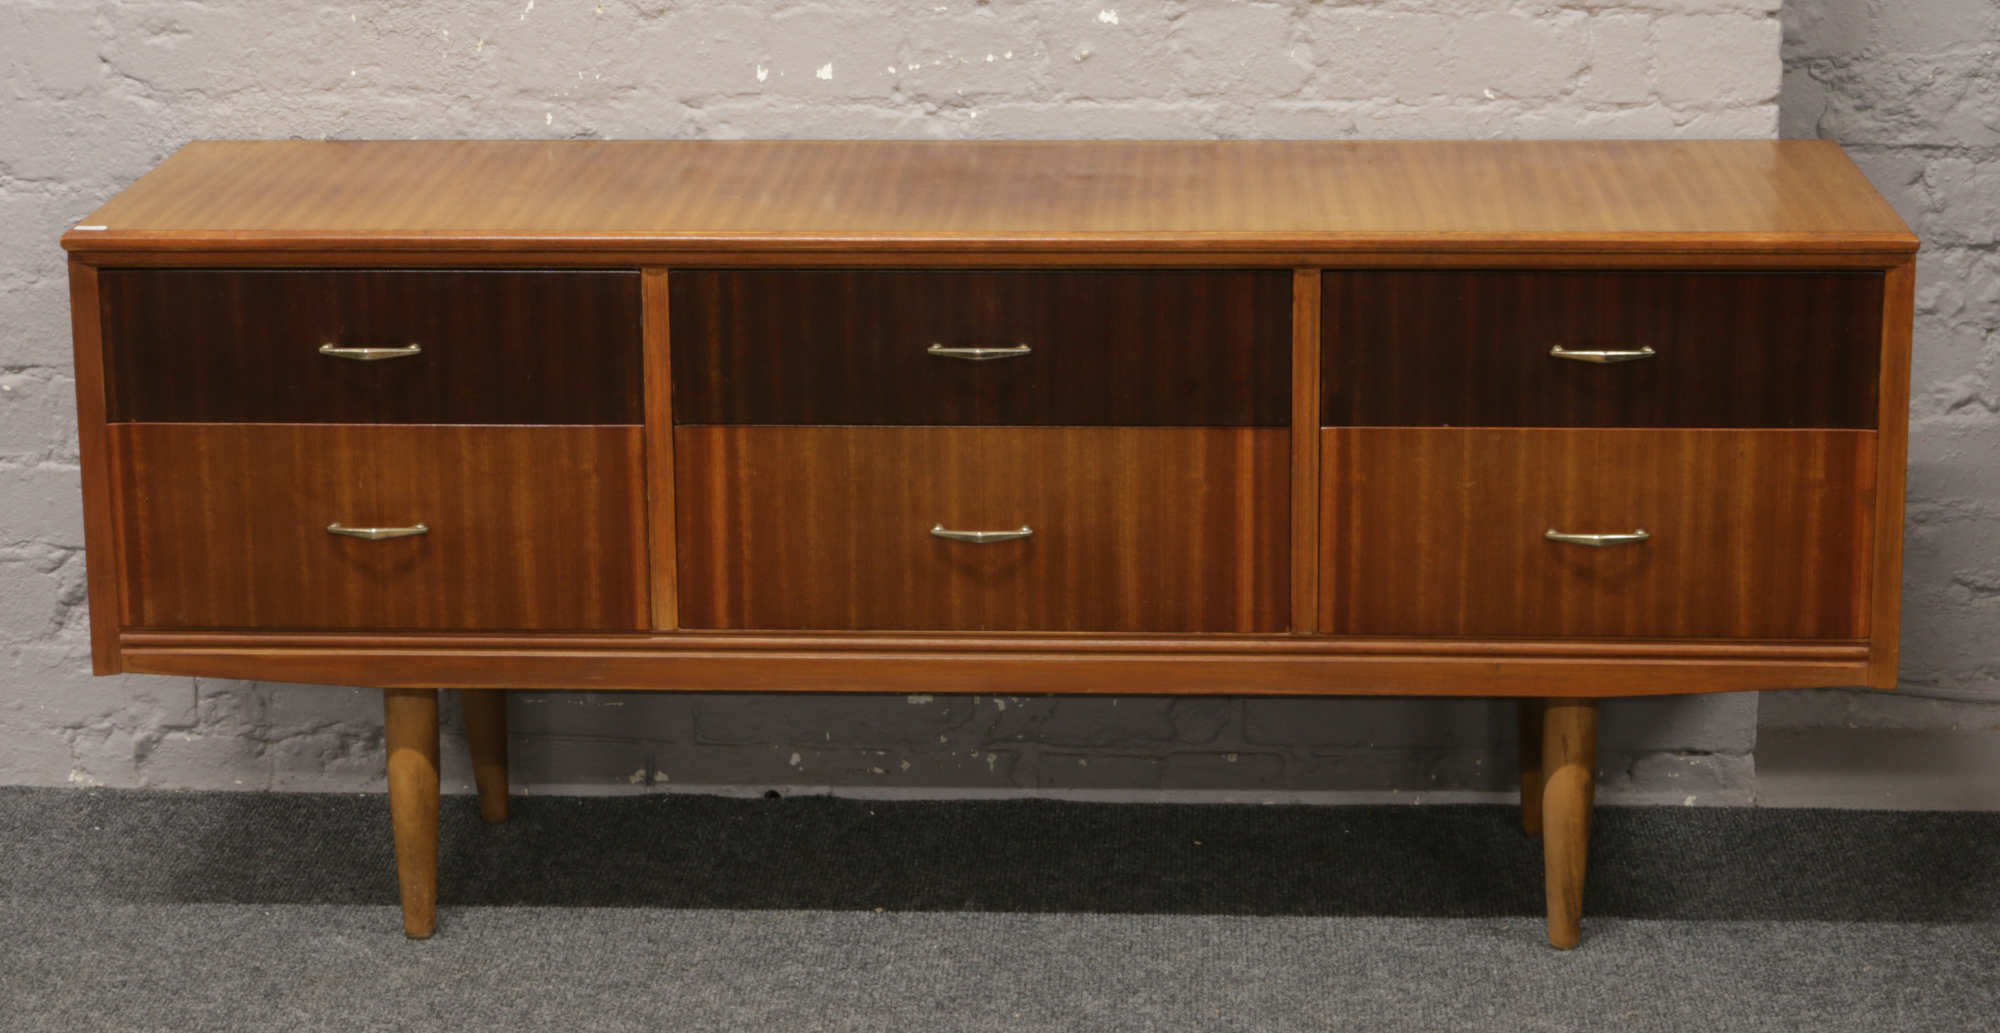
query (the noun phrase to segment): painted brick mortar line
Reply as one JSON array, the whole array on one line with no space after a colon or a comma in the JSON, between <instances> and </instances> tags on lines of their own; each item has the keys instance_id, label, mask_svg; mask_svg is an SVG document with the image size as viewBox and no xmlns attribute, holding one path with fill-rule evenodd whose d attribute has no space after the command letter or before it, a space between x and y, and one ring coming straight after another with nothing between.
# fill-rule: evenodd
<instances>
[{"instance_id":1,"label":"painted brick mortar line","mask_svg":"<svg viewBox=\"0 0 2000 1033\"><path fill-rule=\"evenodd\" d=\"M1918 264L1902 678L1905 694L1960 701L1954 704L1846 692L1791 694L1775 709L1785 723L1951 728L2000 726L2000 526L2000 269L2000 78L2000 7L1985 0L1916 0L1891 7L1805 0L1783 9L1785 73L1781 102L1783 135L1838 139L1925 243Z\"/></svg>"},{"instance_id":2,"label":"painted brick mortar line","mask_svg":"<svg viewBox=\"0 0 2000 1033\"><path fill-rule=\"evenodd\" d=\"M261 5L0 3L0 77L0 481L0 628L9 674L0 691L0 782L310 789L379 787L381 768L378 694L349 689L87 674L65 276L56 237L187 139L283 137L833 137L1016 138L1771 137L1777 124L1779 24L1774 0L1533 3L1395 0L1367 3L861 3L448 2L368 11L277 0ZM1181 792L1498 791L1512 780L1512 714L1484 701L1080 699L607 695L547 693L516 700L517 766L526 783L655 791L691 783ZM1614 703L1607 716L1607 797L1742 802L1751 796L1754 697ZM462 784L464 756L447 748L448 773Z\"/></svg>"}]
</instances>

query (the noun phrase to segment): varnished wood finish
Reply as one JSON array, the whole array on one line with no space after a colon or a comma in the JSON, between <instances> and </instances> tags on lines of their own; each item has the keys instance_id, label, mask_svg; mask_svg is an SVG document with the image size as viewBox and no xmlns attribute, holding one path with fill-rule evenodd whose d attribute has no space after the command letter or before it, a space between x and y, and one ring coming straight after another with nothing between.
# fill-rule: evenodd
<instances>
[{"instance_id":1,"label":"varnished wood finish","mask_svg":"<svg viewBox=\"0 0 2000 1033\"><path fill-rule=\"evenodd\" d=\"M675 270L671 275L675 418L682 424L1285 426L1289 423L1291 277L1279 271L780 270ZM973 361L930 355L932 344L953 348L1032 348L1025 356Z\"/></svg>"},{"instance_id":2,"label":"varnished wood finish","mask_svg":"<svg viewBox=\"0 0 2000 1033\"><path fill-rule=\"evenodd\" d=\"M413 939L429 938L435 931L440 814L438 695L434 688L384 689L385 743L387 758L387 780L401 900L406 935Z\"/></svg>"},{"instance_id":3,"label":"varnished wood finish","mask_svg":"<svg viewBox=\"0 0 2000 1033\"><path fill-rule=\"evenodd\" d=\"M646 409L645 440L647 478L649 562L653 629L668 630L679 628L675 518L675 482L668 270L655 268L643 272L645 401Z\"/></svg>"},{"instance_id":4,"label":"varnished wood finish","mask_svg":"<svg viewBox=\"0 0 2000 1033\"><path fill-rule=\"evenodd\" d=\"M851 654L869 658L1001 654L1156 657L1396 657L1439 656L1493 660L1530 659L1863 663L1868 655L1867 641L1454 638L1295 636L1284 633L1170 633L787 632L684 631L672 633L604 633L252 631L126 629L120 640L130 648L211 647L267 647L275 649L439 649L463 651L528 648L565 652L728 654Z\"/></svg>"},{"instance_id":5,"label":"varnished wood finish","mask_svg":"<svg viewBox=\"0 0 2000 1033\"><path fill-rule=\"evenodd\" d=\"M1291 479L1292 504L1291 545L1292 631L1310 634L1318 629L1318 577L1319 483L1320 343L1319 322L1322 273L1316 268L1294 270L1292 316Z\"/></svg>"},{"instance_id":6,"label":"varnished wood finish","mask_svg":"<svg viewBox=\"0 0 2000 1033\"><path fill-rule=\"evenodd\" d=\"M63 246L78 251L208 250L289 251L810 251L834 248L904 252L987 250L1132 252L1383 251L1912 251L1917 240L1831 141L1266 141L1265 142L423 141L202 142L189 145L83 221L108 229L66 233Z\"/></svg>"},{"instance_id":7,"label":"varnished wood finish","mask_svg":"<svg viewBox=\"0 0 2000 1033\"><path fill-rule=\"evenodd\" d=\"M1544 768L1542 812L1548 939L1557 949L1573 949L1579 942L1595 782L1598 705L1596 699L1552 699L1545 701L1542 757Z\"/></svg>"},{"instance_id":8,"label":"varnished wood finish","mask_svg":"<svg viewBox=\"0 0 2000 1033\"><path fill-rule=\"evenodd\" d=\"M622 269L645 266L719 268L891 268L988 269L1000 266L1097 270L1120 268L1212 268L1291 269L1306 266L1333 269L1425 268L1455 270L1482 268L1693 270L1813 269L1883 271L1908 258L1907 249L1884 244L1880 250L1690 249L1669 243L1646 251L1636 239L1613 251L1551 246L1508 250L1332 250L1306 247L1263 250L1218 244L1198 250L1162 248L1151 250L1035 250L1016 245L911 252L890 247L874 251L859 243L808 250L591 249L395 250L392 257L397 269L547 268ZM306 261L320 268L377 268L388 260L377 250L263 250L188 252L78 250L74 257L98 268L205 268L294 267Z\"/></svg>"},{"instance_id":9,"label":"varnished wood finish","mask_svg":"<svg viewBox=\"0 0 2000 1033\"><path fill-rule=\"evenodd\" d=\"M192 144L69 234L96 669L384 686L400 876L411 936L435 927L438 686L462 689L485 815L505 813L505 688L1522 697L1523 828L1544 833L1551 942L1577 943L1593 781L1595 697L1893 682L1914 237L1833 144L1821 141L1363 143L319 142ZM564 343L424 387L405 382L413 366L283 366L282 335L329 311L389 345L429 318L504 359L511 340L559 335ZM442 514L424 538L333 544L348 559L407 556L404 568L368 570L327 561L326 504L377 508L344 523L398 523L417 501ZM1028 343L1077 365L966 365L956 387L896 343ZM561 284L594 267L622 293L617 304L503 296L463 319L465 283ZM397 428L124 424L108 430L100 316L108 320L115 419L410 422ZM1656 538L1635 552L1545 544L1544 527L1611 532L1642 521ZM1026 542L979 546L929 538L932 523L1037 527ZM1556 345L1658 350L1643 366L1551 366ZM725 630L747 627L992 629L948 632ZM472 512L497 519L478 542L449 534ZM424 423L615 423L609 427L429 426Z\"/></svg>"},{"instance_id":10,"label":"varnished wood finish","mask_svg":"<svg viewBox=\"0 0 2000 1033\"><path fill-rule=\"evenodd\" d=\"M1897 687L1905 512L1904 503L1908 448L1915 277L1915 261L1906 260L1887 271L1882 343L1877 479L1878 511L1872 560L1876 574L1871 593L1871 661L1866 685L1888 690Z\"/></svg>"},{"instance_id":11,"label":"varnished wood finish","mask_svg":"<svg viewBox=\"0 0 2000 1033\"><path fill-rule=\"evenodd\" d=\"M1867 636L1876 480L1873 433L1854 431L1591 430L1350 428L1324 432L1323 629L1340 634L1814 638L1853 639ZM1548 529L1587 534L1650 532L1645 543L1595 548L1546 541Z\"/></svg>"},{"instance_id":12,"label":"varnished wood finish","mask_svg":"<svg viewBox=\"0 0 2000 1033\"><path fill-rule=\"evenodd\" d=\"M1542 807L1543 787L1542 753L1546 706L1546 699L1521 699L1517 705L1520 783L1519 794L1523 832L1532 837L1541 837L1543 829Z\"/></svg>"},{"instance_id":13,"label":"varnished wood finish","mask_svg":"<svg viewBox=\"0 0 2000 1033\"><path fill-rule=\"evenodd\" d=\"M1279 429L745 427L682 427L677 430L682 625L689 628L780 629L1199 631L1284 631L1288 625L1288 431ZM1034 529L1029 539L978 545L931 536L936 525L959 530Z\"/></svg>"},{"instance_id":14,"label":"varnished wood finish","mask_svg":"<svg viewBox=\"0 0 2000 1033\"><path fill-rule=\"evenodd\" d=\"M100 273L111 421L343 423L635 424L641 421L639 277L623 272L115 270ZM323 344L367 348L423 347L415 356L361 362L318 353Z\"/></svg>"},{"instance_id":15,"label":"varnished wood finish","mask_svg":"<svg viewBox=\"0 0 2000 1033\"><path fill-rule=\"evenodd\" d=\"M1328 273L1325 278L1323 421L1329 426L1874 427L1884 285L1880 273L1794 272L1755 273L1511 271L1357 271ZM1553 358L1549 352L1557 344L1571 350L1654 350L1653 358L1603 365Z\"/></svg>"},{"instance_id":16,"label":"varnished wood finish","mask_svg":"<svg viewBox=\"0 0 2000 1033\"><path fill-rule=\"evenodd\" d=\"M499 823L507 820L509 783L506 703L506 691L494 689L459 689L458 694L464 720L482 818L489 823Z\"/></svg>"},{"instance_id":17,"label":"varnished wood finish","mask_svg":"<svg viewBox=\"0 0 2000 1033\"><path fill-rule=\"evenodd\" d=\"M122 589L118 580L119 554L114 477L106 426L102 338L98 297L100 278L99 270L71 259L69 270L84 523L89 558L86 563L87 588L90 600L89 621L93 674L114 675L122 671L118 636Z\"/></svg>"},{"instance_id":18,"label":"varnished wood finish","mask_svg":"<svg viewBox=\"0 0 2000 1033\"><path fill-rule=\"evenodd\" d=\"M1077 652L1059 643L1021 642L1011 649L962 649L938 641L918 650L892 639L871 652L812 648L809 644L745 635L714 635L630 648L544 646L518 640L473 648L423 641L351 647L208 640L179 645L153 635L140 645L127 636L127 667L134 672L350 685L425 684L543 689L676 689L697 691L1119 694L1135 690L1164 695L1348 695L1517 697L1538 692L1549 696L1622 697L1857 684L1867 671L1865 654L1778 659L1666 654L1656 645L1621 655L1454 654L1400 642L1402 651L1296 655L1164 649Z\"/></svg>"},{"instance_id":19,"label":"varnished wood finish","mask_svg":"<svg viewBox=\"0 0 2000 1033\"><path fill-rule=\"evenodd\" d=\"M127 625L161 627L564 629L635 630L649 626L640 427L474 427L303 425L120 424L112 427L113 468L119 471L127 549L123 566ZM370 542L328 533L333 521L352 527L428 525L429 534Z\"/></svg>"}]
</instances>

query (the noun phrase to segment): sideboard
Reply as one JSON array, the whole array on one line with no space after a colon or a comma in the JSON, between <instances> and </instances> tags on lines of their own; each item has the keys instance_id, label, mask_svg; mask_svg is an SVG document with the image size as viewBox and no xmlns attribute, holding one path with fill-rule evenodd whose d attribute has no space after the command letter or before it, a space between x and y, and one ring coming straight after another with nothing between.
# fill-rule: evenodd
<instances>
[{"instance_id":1,"label":"sideboard","mask_svg":"<svg viewBox=\"0 0 2000 1033\"><path fill-rule=\"evenodd\" d=\"M1601 697L1895 683L1915 238L1834 144L1816 141L1542 142L286 142L190 143L62 237L70 258L94 670L360 685L384 690L388 785L407 935L434 931L439 801L438 690L460 692L484 816L506 817L506 689L1491 696L1521 699L1522 825L1544 843L1550 942L1578 943Z\"/></svg>"}]
</instances>

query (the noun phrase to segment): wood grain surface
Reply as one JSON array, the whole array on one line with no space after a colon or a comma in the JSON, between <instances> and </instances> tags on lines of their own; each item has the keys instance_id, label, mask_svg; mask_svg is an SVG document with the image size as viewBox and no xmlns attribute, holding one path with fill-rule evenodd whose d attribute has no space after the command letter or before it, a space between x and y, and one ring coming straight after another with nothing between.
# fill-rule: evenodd
<instances>
[{"instance_id":1,"label":"wood grain surface","mask_svg":"<svg viewBox=\"0 0 2000 1033\"><path fill-rule=\"evenodd\" d=\"M389 689L384 692L384 729L387 785L405 934L412 939L428 939L435 931L441 802L438 694L434 688Z\"/></svg>"},{"instance_id":2,"label":"wood grain surface","mask_svg":"<svg viewBox=\"0 0 2000 1033\"><path fill-rule=\"evenodd\" d=\"M678 428L681 624L685 628L1178 631L1283 632L1288 624L1288 432L1284 429L703 427ZM980 545L931 536L938 524L956 530L1034 529L1032 538Z\"/></svg>"},{"instance_id":3,"label":"wood grain surface","mask_svg":"<svg viewBox=\"0 0 2000 1033\"><path fill-rule=\"evenodd\" d=\"M675 417L681 424L1288 426L1292 276L1283 271L1196 271L676 270L670 273ZM1031 348L1027 355L971 362L927 353L932 344L952 348Z\"/></svg>"},{"instance_id":4,"label":"wood grain surface","mask_svg":"<svg viewBox=\"0 0 2000 1033\"><path fill-rule=\"evenodd\" d=\"M1326 431L1323 442L1322 629L1341 634L1508 636L1623 636L1859 639L1867 636L1876 483L1874 434L1858 431L1598 430L1352 428ZM1549 529L1582 534L1649 532L1644 543L1596 548L1547 541Z\"/></svg>"},{"instance_id":5,"label":"wood grain surface","mask_svg":"<svg viewBox=\"0 0 2000 1033\"><path fill-rule=\"evenodd\" d=\"M1872 585L1870 667L1866 683L1873 688L1894 689L1899 683L1899 640L1902 597L1906 474L1907 470L1916 262L1910 258L1887 272L1878 397L1880 402L1876 499L1875 543L1872 558L1876 575Z\"/></svg>"},{"instance_id":6,"label":"wood grain surface","mask_svg":"<svg viewBox=\"0 0 2000 1033\"><path fill-rule=\"evenodd\" d=\"M1320 490L1320 363L1323 350L1320 343L1321 288L1323 276L1319 269L1294 269L1292 343L1291 452L1291 628L1295 633L1310 634L1318 630Z\"/></svg>"},{"instance_id":7,"label":"wood grain surface","mask_svg":"<svg viewBox=\"0 0 2000 1033\"><path fill-rule=\"evenodd\" d=\"M1165 237L1149 250L1132 244L1093 250L1074 243L1059 248L1018 241L960 240L955 247L916 248L894 240L874 245L862 239L794 248L703 250L698 246L573 249L494 245L477 249L420 248L385 250L353 249L338 241L311 248L179 251L95 250L73 252L79 261L101 268L378 268L390 263L399 269L582 269L682 268L961 269L1034 268L1096 270L1135 268L1350 269L1432 268L1450 270L1489 268L1676 270L1714 269L1720 271L1825 269L1881 272L1895 267L1910 255L1905 249L1858 250L1790 249L1770 241L1753 248L1730 236L1697 243L1674 237L1633 238L1608 251L1578 238L1509 238L1509 243L1488 245L1441 240L1425 251L1410 245L1376 250L1301 243L1282 248L1260 243L1264 238L1234 235L1205 242L1201 248L1177 247Z\"/></svg>"},{"instance_id":8,"label":"wood grain surface","mask_svg":"<svg viewBox=\"0 0 2000 1033\"><path fill-rule=\"evenodd\" d=\"M114 466L121 478L125 625L147 627L453 629L640 629L649 626L640 427L120 424L111 426ZM330 534L334 521L350 527L428 525L427 535L371 541Z\"/></svg>"},{"instance_id":9,"label":"wood grain surface","mask_svg":"<svg viewBox=\"0 0 2000 1033\"><path fill-rule=\"evenodd\" d=\"M93 674L110 675L122 673L118 633L123 603L118 574L121 550L117 524L116 481L106 422L99 270L72 259L68 268L72 322L79 450L81 462L82 512L87 550L86 574Z\"/></svg>"},{"instance_id":10,"label":"wood grain surface","mask_svg":"<svg viewBox=\"0 0 2000 1033\"><path fill-rule=\"evenodd\" d=\"M1028 250L1511 250L1912 251L1917 240L1833 142L1820 140L1744 141L1179 141L1173 142L525 141L272 141L191 143L90 216L62 242L76 252L358 250L808 250L856 246L919 251L1017 247Z\"/></svg>"},{"instance_id":11,"label":"wood grain surface","mask_svg":"<svg viewBox=\"0 0 2000 1033\"><path fill-rule=\"evenodd\" d=\"M1580 939L1597 765L1598 702L1593 699L1546 699L1542 701L1543 739L1540 752L1543 765L1541 815L1544 861L1547 933L1550 945L1563 950L1577 948Z\"/></svg>"},{"instance_id":12,"label":"wood grain surface","mask_svg":"<svg viewBox=\"0 0 2000 1033\"><path fill-rule=\"evenodd\" d=\"M97 668L395 686L1110 692L1144 681L1149 691L1583 696L1894 682L1912 236L1835 145L1824 141L1404 143L297 142L192 144L83 222L108 229L71 232L79 389ZM1466 603L1489 631L1284 635L1288 615L1330 628L1343 584L1335 559L1393 566L1397 550L1342 541L1299 491L1316 481L1337 508L1340 431L1318 436L1320 377L1297 383L1320 349L1295 349L1288 400L1296 439L1273 475L1203 474L1255 505L1232 519L1277 556L1275 593L1224 614L1230 634L1177 631L1006 632L969 605L949 619L993 633L677 631L674 593L689 471L675 469L666 269L1184 269L1549 270L1887 272L1874 410L1882 458L1863 446L1847 471L1873 485L1873 497L1842 481L1840 446L1798 453L1751 489L1688 497L1738 499L1726 518L1765 543L1790 506L1822 505L1809 533L1731 563L1696 618L1662 608L1660 591L1522 634L1502 604ZM202 565L179 532L141 541L139 510L171 497L185 529L295 509L300 490L221 476L229 462L161 444L146 427L105 427L96 265L113 275L146 268L439 269L647 268L658 303L646 302L643 406L649 430L619 426L621 483L649 482L652 519L638 493L620 501L619 555L592 558L582 581L631 578L613 617L550 617L567 603L514 591L419 590L395 597L417 623L392 624L338 583L335 601L295 605L285 624L136 626L137 590ZM1658 466L1624 497L1747 478L1737 467L1784 457L1758 445L1703 477ZM241 598L271 567L257 538L217 561L225 576L188 596ZM1780 587L1763 619L1733 601L1789 562L1806 574ZM535 513L587 504L598 482L581 490L507 491ZM1843 532L1867 543L1862 561L1802 552ZM502 476L553 479L576 463L504 462ZM1841 576L1866 600L1861 616L1839 613ZM1525 598L1518 569L1479 597ZM1472 526L1464 512L1437 510L1441 532ZM622 630L622 635L527 634L556 627ZM1461 556L1506 567L1505 549ZM1874 518L1835 512L1842 494ZM519 539L485 553L516 559ZM535 612L490 622L508 604ZM1012 480L1031 487L1047 460ZM206 478L221 490L169 485Z\"/></svg>"},{"instance_id":13,"label":"wood grain surface","mask_svg":"<svg viewBox=\"0 0 2000 1033\"><path fill-rule=\"evenodd\" d=\"M109 270L100 273L111 421L171 422L630 424L641 422L639 276L630 272ZM414 356L360 362L319 353L324 343L346 348L423 348Z\"/></svg>"},{"instance_id":14,"label":"wood grain surface","mask_svg":"<svg viewBox=\"0 0 2000 1033\"><path fill-rule=\"evenodd\" d=\"M1330 426L1834 427L1873 428L1881 341L1883 281L1880 273L1565 272L1561 271L1332 271L1324 277L1323 421ZM1552 358L1553 345L1573 350L1654 350L1654 357L1608 365Z\"/></svg>"},{"instance_id":15,"label":"wood grain surface","mask_svg":"<svg viewBox=\"0 0 2000 1033\"><path fill-rule=\"evenodd\" d=\"M131 648L164 649L186 648L422 652L432 650L477 654L533 649L565 654L743 655L846 656L874 659L1016 654L1035 657L1245 659L1309 660L1330 658L1609 661L1841 663L1865 663L1869 650L1865 640L1627 639L1560 639L1294 635L1287 633L1199 633L740 631L697 630L654 633L561 632L279 631L179 629L123 629L120 640Z\"/></svg>"},{"instance_id":16,"label":"wood grain surface","mask_svg":"<svg viewBox=\"0 0 2000 1033\"><path fill-rule=\"evenodd\" d=\"M515 641L474 649L417 642L398 648L386 644L349 648L258 642L234 644L140 644L127 640L127 667L134 672L350 685L490 686L534 689L1013 694L1383 695L1517 697L1537 692L1547 696L1612 697L1853 685L1867 673L1866 659L1676 658L1658 655L1621 658L1577 658L1357 653L1299 657L1162 652L1082 655L1063 651L935 649L927 654L761 649L680 648L676 642L653 648L561 650Z\"/></svg>"},{"instance_id":17,"label":"wood grain surface","mask_svg":"<svg viewBox=\"0 0 2000 1033\"><path fill-rule=\"evenodd\" d=\"M673 381L671 361L668 270L651 268L643 270L646 480L650 553L649 557L653 628L669 631L679 627L675 519L676 480L673 443Z\"/></svg>"},{"instance_id":18,"label":"wood grain surface","mask_svg":"<svg viewBox=\"0 0 2000 1033\"><path fill-rule=\"evenodd\" d=\"M459 689L458 695L482 818L489 823L505 822L509 812L508 744L506 691L498 689Z\"/></svg>"},{"instance_id":19,"label":"wood grain surface","mask_svg":"<svg viewBox=\"0 0 2000 1033\"><path fill-rule=\"evenodd\" d=\"M1543 833L1542 809L1544 784L1542 758L1547 698L1524 698L1517 702L1517 714L1520 817L1524 834L1538 839Z\"/></svg>"}]
</instances>

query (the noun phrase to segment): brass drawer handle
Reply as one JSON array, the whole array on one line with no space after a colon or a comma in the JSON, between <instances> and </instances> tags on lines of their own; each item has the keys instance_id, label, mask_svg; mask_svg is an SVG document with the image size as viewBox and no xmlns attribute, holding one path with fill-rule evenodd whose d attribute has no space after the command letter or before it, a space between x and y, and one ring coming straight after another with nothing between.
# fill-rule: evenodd
<instances>
[{"instance_id":1,"label":"brass drawer handle","mask_svg":"<svg viewBox=\"0 0 2000 1033\"><path fill-rule=\"evenodd\" d=\"M1027 538L1034 533L1030 527L1024 525L1017 530L999 531L970 531L950 530L940 524L933 527L929 533L937 537L977 544L983 544Z\"/></svg>"},{"instance_id":2,"label":"brass drawer handle","mask_svg":"<svg viewBox=\"0 0 2000 1033\"><path fill-rule=\"evenodd\" d=\"M998 359L1025 356L1031 353L1031 347L1024 344L1006 348L951 348L934 343L927 350L929 355L976 361L986 361Z\"/></svg>"},{"instance_id":3,"label":"brass drawer handle","mask_svg":"<svg viewBox=\"0 0 2000 1033\"><path fill-rule=\"evenodd\" d=\"M1652 536L1642 528L1626 534L1566 534L1551 528L1545 534L1546 539L1552 541L1596 547L1644 542Z\"/></svg>"},{"instance_id":4,"label":"brass drawer handle","mask_svg":"<svg viewBox=\"0 0 2000 1033\"><path fill-rule=\"evenodd\" d=\"M1656 353L1650 346L1635 350L1570 350L1558 345L1552 348L1549 354L1553 357L1591 363L1604 364L1634 361L1655 357Z\"/></svg>"},{"instance_id":5,"label":"brass drawer handle","mask_svg":"<svg viewBox=\"0 0 2000 1033\"><path fill-rule=\"evenodd\" d=\"M364 528L347 527L335 521L325 529L333 534L369 540L378 540L428 534L428 527L424 524L418 524L410 527Z\"/></svg>"},{"instance_id":6,"label":"brass drawer handle","mask_svg":"<svg viewBox=\"0 0 2000 1033\"><path fill-rule=\"evenodd\" d=\"M419 355L422 351L422 347L415 343L399 348L357 348L339 347L331 343L327 343L320 346L318 353L329 356L360 361L374 361Z\"/></svg>"}]
</instances>

